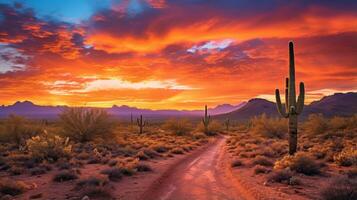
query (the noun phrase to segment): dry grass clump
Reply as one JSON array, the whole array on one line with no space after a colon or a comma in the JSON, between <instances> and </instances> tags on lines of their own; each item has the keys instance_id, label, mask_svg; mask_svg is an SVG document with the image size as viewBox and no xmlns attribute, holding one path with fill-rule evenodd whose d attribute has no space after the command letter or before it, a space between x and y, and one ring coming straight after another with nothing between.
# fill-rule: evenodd
<instances>
[{"instance_id":1,"label":"dry grass clump","mask_svg":"<svg viewBox=\"0 0 357 200\"><path fill-rule=\"evenodd\" d=\"M21 194L26 190L26 186L23 182L19 181L15 181L10 179L4 178L2 179L0 179L0 197L3 195L8 195L15 196Z\"/></svg>"},{"instance_id":2,"label":"dry grass clump","mask_svg":"<svg viewBox=\"0 0 357 200\"><path fill-rule=\"evenodd\" d=\"M27 148L30 154L34 159L39 161L46 160L51 162L56 161L61 158L69 158L71 154L71 151L72 147L69 143L69 138L65 139L59 136L51 135L47 134L47 131L42 134L31 138L27 140L26 143Z\"/></svg>"},{"instance_id":3,"label":"dry grass clump","mask_svg":"<svg viewBox=\"0 0 357 200\"><path fill-rule=\"evenodd\" d=\"M329 185L321 190L321 196L323 200L353 200L357 199L357 179L353 179L346 177L338 177L333 179Z\"/></svg>"},{"instance_id":4,"label":"dry grass clump","mask_svg":"<svg viewBox=\"0 0 357 200\"><path fill-rule=\"evenodd\" d=\"M65 135L77 141L81 142L85 142L90 141L98 137L102 137L111 136L112 132L113 124L108 114L105 110L101 109L91 108L69 108L64 110L60 115L61 124Z\"/></svg>"},{"instance_id":5,"label":"dry grass clump","mask_svg":"<svg viewBox=\"0 0 357 200\"><path fill-rule=\"evenodd\" d=\"M346 148L341 151L341 152L334 156L334 160L338 165L343 166L353 166L351 165L357 166L357 148L353 147L349 147L351 148Z\"/></svg>"},{"instance_id":6,"label":"dry grass clump","mask_svg":"<svg viewBox=\"0 0 357 200\"><path fill-rule=\"evenodd\" d=\"M71 170L63 170L65 171L61 171L54 175L56 176L53 177L53 181L58 182L62 182L78 179L78 177L75 171Z\"/></svg>"},{"instance_id":7,"label":"dry grass clump","mask_svg":"<svg viewBox=\"0 0 357 200\"><path fill-rule=\"evenodd\" d=\"M164 123L163 128L170 131L171 132L179 136L185 135L189 134L192 130L192 125L188 119L169 119Z\"/></svg>"},{"instance_id":8,"label":"dry grass clump","mask_svg":"<svg viewBox=\"0 0 357 200\"><path fill-rule=\"evenodd\" d=\"M115 167L111 167L113 168L106 169L101 171L101 174L103 174L107 175L110 181L114 181L115 182L121 180L123 176L122 169Z\"/></svg>"},{"instance_id":9,"label":"dry grass clump","mask_svg":"<svg viewBox=\"0 0 357 200\"><path fill-rule=\"evenodd\" d=\"M327 130L328 130L328 123L326 119L321 115L323 114L312 114L310 115L309 115L307 120L304 122L303 127L304 131L310 134L315 135L323 133Z\"/></svg>"},{"instance_id":10,"label":"dry grass clump","mask_svg":"<svg viewBox=\"0 0 357 200\"><path fill-rule=\"evenodd\" d=\"M303 152L299 152L292 156L288 155L282 158L282 159L275 162L274 169L284 169L288 168L295 172L300 173L307 175L315 175L320 174L321 170L320 172L321 165L314 160L309 154Z\"/></svg>"},{"instance_id":11,"label":"dry grass clump","mask_svg":"<svg viewBox=\"0 0 357 200\"><path fill-rule=\"evenodd\" d=\"M152 169L149 165L142 163L138 163L135 167L135 169L139 172L145 172L152 171Z\"/></svg>"},{"instance_id":12,"label":"dry grass clump","mask_svg":"<svg viewBox=\"0 0 357 200\"><path fill-rule=\"evenodd\" d=\"M81 190L81 199L99 199L108 200L117 199L115 198L114 198L112 193L108 187L98 186L88 186L90 187L86 187Z\"/></svg>"},{"instance_id":13,"label":"dry grass clump","mask_svg":"<svg viewBox=\"0 0 357 200\"><path fill-rule=\"evenodd\" d=\"M290 179L293 177L293 173L288 169L285 169L281 170L277 170L272 172L268 177L268 181L272 182L285 183L289 183Z\"/></svg>"},{"instance_id":14,"label":"dry grass clump","mask_svg":"<svg viewBox=\"0 0 357 200\"><path fill-rule=\"evenodd\" d=\"M184 150L182 148L178 147L175 148L170 151L170 152L174 154L184 154Z\"/></svg>"},{"instance_id":15,"label":"dry grass clump","mask_svg":"<svg viewBox=\"0 0 357 200\"><path fill-rule=\"evenodd\" d=\"M237 167L245 165L244 164L241 160L237 159L236 159L232 161L231 166L232 167Z\"/></svg>"},{"instance_id":16,"label":"dry grass clump","mask_svg":"<svg viewBox=\"0 0 357 200\"><path fill-rule=\"evenodd\" d=\"M17 146L25 145L24 144L27 139L40 133L43 131L43 126L41 123L31 122L26 119L23 117L11 114L8 118L6 118L4 122L4 126L1 132L0 133L0 141L2 142L6 142L13 143Z\"/></svg>"},{"instance_id":17,"label":"dry grass clump","mask_svg":"<svg viewBox=\"0 0 357 200\"><path fill-rule=\"evenodd\" d=\"M197 126L197 131L203 133L208 136L213 136L218 134L224 132L224 129L223 124L216 120L211 120L208 126L208 130L206 132L202 123L199 123Z\"/></svg>"},{"instance_id":18,"label":"dry grass clump","mask_svg":"<svg viewBox=\"0 0 357 200\"><path fill-rule=\"evenodd\" d=\"M255 165L259 165L263 166L270 167L274 165L274 163L265 157L263 156L258 156L254 158L253 163Z\"/></svg>"},{"instance_id":19,"label":"dry grass clump","mask_svg":"<svg viewBox=\"0 0 357 200\"><path fill-rule=\"evenodd\" d=\"M254 174L266 174L271 172L271 169L268 168L260 165L256 165L254 168Z\"/></svg>"},{"instance_id":20,"label":"dry grass clump","mask_svg":"<svg viewBox=\"0 0 357 200\"><path fill-rule=\"evenodd\" d=\"M252 133L266 137L271 138L283 138L285 135L287 131L287 124L286 119L275 118L271 118L267 117L264 113L262 115L254 117L251 121L251 129Z\"/></svg>"}]
</instances>

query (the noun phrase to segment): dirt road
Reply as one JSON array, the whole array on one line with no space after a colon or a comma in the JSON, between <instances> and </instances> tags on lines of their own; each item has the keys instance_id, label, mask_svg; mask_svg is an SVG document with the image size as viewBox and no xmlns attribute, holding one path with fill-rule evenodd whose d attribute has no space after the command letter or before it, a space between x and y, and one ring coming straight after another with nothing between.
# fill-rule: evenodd
<instances>
[{"instance_id":1,"label":"dirt road","mask_svg":"<svg viewBox=\"0 0 357 200\"><path fill-rule=\"evenodd\" d=\"M228 170L227 163L224 159L224 150L225 138L221 136L218 140L202 151L190 157L174 167L155 185L156 186L148 191L142 199L151 200L227 200L235 200L246 199L239 191L236 184L227 171Z\"/></svg>"}]
</instances>

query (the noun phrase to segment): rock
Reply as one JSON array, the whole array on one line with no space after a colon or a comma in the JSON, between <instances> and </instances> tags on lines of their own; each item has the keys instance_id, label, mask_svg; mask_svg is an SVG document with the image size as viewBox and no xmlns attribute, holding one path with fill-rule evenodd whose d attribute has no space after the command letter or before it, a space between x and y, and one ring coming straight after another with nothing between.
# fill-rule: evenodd
<instances>
[{"instance_id":1,"label":"rock","mask_svg":"<svg viewBox=\"0 0 357 200\"><path fill-rule=\"evenodd\" d=\"M87 196L85 196L80 200L89 200L91 199Z\"/></svg>"}]
</instances>

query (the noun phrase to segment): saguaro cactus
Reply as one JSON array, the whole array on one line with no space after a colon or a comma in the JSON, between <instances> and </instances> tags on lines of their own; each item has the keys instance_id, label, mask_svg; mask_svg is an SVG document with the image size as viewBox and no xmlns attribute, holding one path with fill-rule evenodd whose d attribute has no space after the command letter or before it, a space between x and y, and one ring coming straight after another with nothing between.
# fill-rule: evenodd
<instances>
[{"instance_id":1,"label":"saguaro cactus","mask_svg":"<svg viewBox=\"0 0 357 200\"><path fill-rule=\"evenodd\" d=\"M224 124L226 127L226 131L229 131L230 121L231 120L227 118L224 123Z\"/></svg>"},{"instance_id":2,"label":"saguaro cactus","mask_svg":"<svg viewBox=\"0 0 357 200\"><path fill-rule=\"evenodd\" d=\"M288 118L289 124L288 132L289 136L289 154L292 155L297 151L297 135L298 115L302 112L304 105L305 91L303 82L300 82L300 93L298 98L296 101L295 80L295 72L294 53L293 44L291 41L289 44L289 78L286 78L285 101L285 110L283 108L280 97L279 89L276 89L275 93L276 97L276 102L278 111L283 118Z\"/></svg>"},{"instance_id":3,"label":"saguaro cactus","mask_svg":"<svg viewBox=\"0 0 357 200\"><path fill-rule=\"evenodd\" d=\"M139 133L142 134L143 132L143 128L145 127L146 123L146 121L143 121L142 115L140 115L140 118L137 118L137 124L139 127Z\"/></svg>"},{"instance_id":4,"label":"saguaro cactus","mask_svg":"<svg viewBox=\"0 0 357 200\"><path fill-rule=\"evenodd\" d=\"M204 126L204 131L207 135L208 131L208 127L210 122L210 115L208 115L207 110L207 105L205 105L205 114L203 118L202 117L202 121Z\"/></svg>"}]
</instances>

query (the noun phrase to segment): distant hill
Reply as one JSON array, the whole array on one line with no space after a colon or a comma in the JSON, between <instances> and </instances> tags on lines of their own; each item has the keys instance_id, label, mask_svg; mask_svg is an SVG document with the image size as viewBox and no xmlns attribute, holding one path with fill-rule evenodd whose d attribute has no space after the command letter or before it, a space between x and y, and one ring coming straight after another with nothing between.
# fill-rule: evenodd
<instances>
[{"instance_id":1,"label":"distant hill","mask_svg":"<svg viewBox=\"0 0 357 200\"><path fill-rule=\"evenodd\" d=\"M131 114L135 117L142 115L146 117L153 118L158 118L181 117L197 117L203 115L204 111L203 110L173 110L175 109L160 110L142 109L125 105L120 106L114 105L110 108L106 108L107 110L112 116L127 119ZM0 118L4 118L11 114L21 115L30 118L37 118L44 119L42 118L53 119L58 117L58 115L68 106L43 106L37 105L29 101L24 101L22 102L18 101L12 105L6 106L0 106ZM219 105L213 108L209 108L208 111L211 115L224 113L232 111L237 109L245 105L245 102L236 105L226 104ZM204 106L201 107L204 108Z\"/></svg>"},{"instance_id":2,"label":"distant hill","mask_svg":"<svg viewBox=\"0 0 357 200\"><path fill-rule=\"evenodd\" d=\"M353 92L347 93L336 93L332 95L324 97L317 101L312 102L310 105L305 105L301 118L306 118L310 114L316 113L320 113L327 117L338 116L349 116L357 114L357 93ZM274 117L279 116L275 103L268 101L264 99L252 99L244 106L234 111L227 113L213 116L217 119L223 119L227 118L235 120L247 120L255 116L260 115L264 113L269 116Z\"/></svg>"},{"instance_id":3,"label":"distant hill","mask_svg":"<svg viewBox=\"0 0 357 200\"><path fill-rule=\"evenodd\" d=\"M275 103L264 99L255 98L237 105L224 104L208 109L209 114L214 118L219 119L247 120L253 117L264 113L269 116L274 117L279 116L276 107ZM352 92L348 93L337 93L333 95L324 97L320 100L312 102L310 105L306 105L300 118L306 118L309 114L316 113L320 113L328 117L337 115L340 116L350 116L357 113L357 93ZM124 119L128 119L131 114L135 117L142 114L147 118L151 118L160 119L174 117L199 117L203 115L203 110L176 110L172 109L164 110L141 109L124 105L120 106L115 105L110 108L106 108L109 113L115 117ZM29 101L18 102L12 105L6 106L0 106L0 118L4 118L10 114L15 114L31 118L39 118L54 119L58 117L58 115L67 106L42 106L34 104Z\"/></svg>"},{"instance_id":4,"label":"distant hill","mask_svg":"<svg viewBox=\"0 0 357 200\"><path fill-rule=\"evenodd\" d=\"M220 119L224 119L228 118L230 119L244 121L242 120L247 120L255 116L256 116L260 115L264 113L269 116L272 117L277 117L278 113L276 108L275 103L269 101L264 99L257 98L249 100L243 107L242 107L234 111L227 113L219 115L214 116L214 118Z\"/></svg>"}]
</instances>

